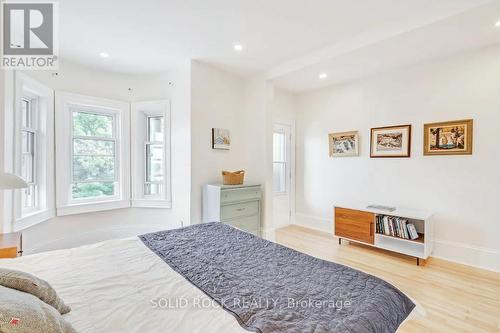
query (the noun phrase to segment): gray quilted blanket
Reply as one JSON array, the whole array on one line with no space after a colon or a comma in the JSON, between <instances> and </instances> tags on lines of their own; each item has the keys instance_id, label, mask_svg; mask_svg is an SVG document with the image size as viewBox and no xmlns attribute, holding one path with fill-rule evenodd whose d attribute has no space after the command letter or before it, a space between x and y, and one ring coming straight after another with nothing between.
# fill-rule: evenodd
<instances>
[{"instance_id":1,"label":"gray quilted blanket","mask_svg":"<svg viewBox=\"0 0 500 333\"><path fill-rule=\"evenodd\" d=\"M271 332L317 333L328 332L394 332L415 306L410 299L392 285L378 278L339 264L315 258L233 228L225 224L215 222L143 235L139 238L167 264L236 317L241 326L250 331L266 333Z\"/></svg>"}]
</instances>

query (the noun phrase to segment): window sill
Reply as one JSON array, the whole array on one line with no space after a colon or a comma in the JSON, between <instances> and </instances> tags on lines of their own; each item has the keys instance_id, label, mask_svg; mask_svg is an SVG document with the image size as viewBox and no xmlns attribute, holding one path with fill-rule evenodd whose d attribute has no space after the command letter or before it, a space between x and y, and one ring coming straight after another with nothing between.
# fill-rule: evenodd
<instances>
[{"instance_id":1,"label":"window sill","mask_svg":"<svg viewBox=\"0 0 500 333\"><path fill-rule=\"evenodd\" d=\"M116 201L98 202L75 204L57 208L57 216L62 216L78 214L103 211L125 208L130 207L130 200L118 200Z\"/></svg>"},{"instance_id":2,"label":"window sill","mask_svg":"<svg viewBox=\"0 0 500 333\"><path fill-rule=\"evenodd\" d=\"M137 200L132 200L132 207L139 208L155 208L168 209L172 208L172 205L170 201L162 200L141 199L135 199Z\"/></svg>"},{"instance_id":3,"label":"window sill","mask_svg":"<svg viewBox=\"0 0 500 333\"><path fill-rule=\"evenodd\" d=\"M13 228L15 233L17 232L35 225L48 220L55 217L55 209L49 209L47 210L41 210L29 213L25 215L20 218L15 220Z\"/></svg>"}]
</instances>

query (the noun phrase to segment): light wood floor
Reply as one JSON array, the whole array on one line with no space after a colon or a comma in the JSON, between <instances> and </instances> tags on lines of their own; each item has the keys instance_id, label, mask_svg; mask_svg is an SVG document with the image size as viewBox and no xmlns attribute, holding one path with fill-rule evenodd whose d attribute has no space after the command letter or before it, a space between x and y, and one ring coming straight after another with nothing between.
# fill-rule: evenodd
<instances>
[{"instance_id":1,"label":"light wood floor","mask_svg":"<svg viewBox=\"0 0 500 333\"><path fill-rule=\"evenodd\" d=\"M500 332L500 274L453 263L437 259L431 259L421 266L416 266L415 258L412 258L343 241L343 245L338 245L338 239L328 234L297 226L290 226L276 231L276 241L286 246L322 259L332 261L349 266L381 278L392 284L420 304L425 311L425 315L418 315L401 326L398 332L478 332Z\"/></svg>"}]
</instances>

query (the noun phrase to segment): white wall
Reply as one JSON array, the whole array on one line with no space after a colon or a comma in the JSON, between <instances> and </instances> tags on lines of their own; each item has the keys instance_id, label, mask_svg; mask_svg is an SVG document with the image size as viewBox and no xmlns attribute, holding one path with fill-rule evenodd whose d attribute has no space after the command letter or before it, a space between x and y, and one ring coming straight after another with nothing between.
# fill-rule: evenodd
<instances>
[{"instance_id":1,"label":"white wall","mask_svg":"<svg viewBox=\"0 0 500 333\"><path fill-rule=\"evenodd\" d=\"M242 169L247 170L245 158L247 141L244 131L245 123L241 120L244 112L244 81L239 77L200 62L193 61L191 67L191 115L192 119L191 128L192 133L191 150L191 218L193 223L201 223L202 219L201 213L202 207L202 186L206 183L217 183L222 181L221 170L234 171ZM222 128L230 130L231 143L230 150L214 150L211 146L211 128Z\"/></svg>"},{"instance_id":2,"label":"white wall","mask_svg":"<svg viewBox=\"0 0 500 333\"><path fill-rule=\"evenodd\" d=\"M497 212L500 195L500 161L498 131L500 124L500 46L462 54L361 80L304 94L298 97L297 132L297 222L332 232L333 204L339 201L363 201L435 211L436 239L435 256L500 271L500 225ZM474 152L472 156L423 156L423 123L474 118ZM371 127L400 124L413 124L412 157L408 159L369 159L369 135ZM361 138L361 156L348 158L328 158L328 132L359 130Z\"/></svg>"},{"instance_id":3,"label":"white wall","mask_svg":"<svg viewBox=\"0 0 500 333\"><path fill-rule=\"evenodd\" d=\"M201 193L203 184L222 181L221 170L245 170L245 183L257 183L262 185L264 194L262 220L264 232L273 231L272 220L272 107L274 95L274 89L263 77L244 79L206 64L194 61L192 67L192 178L191 217L193 224L201 220ZM212 150L211 145L211 131L212 127L228 128L231 132L231 149L227 151ZM280 99L279 107L283 104Z\"/></svg>"},{"instance_id":4,"label":"white wall","mask_svg":"<svg viewBox=\"0 0 500 333\"><path fill-rule=\"evenodd\" d=\"M179 227L190 223L190 139L190 64L188 63L170 72L152 76L133 76L102 72L67 63L61 62L57 77L48 71L34 71L27 74L54 89L87 95L127 101L134 101L158 99L171 99L172 202L172 209L156 209L132 208L60 217L55 218L25 230L23 234L26 253L65 247L69 247L111 238L126 237L156 230Z\"/></svg>"},{"instance_id":5,"label":"white wall","mask_svg":"<svg viewBox=\"0 0 500 333\"><path fill-rule=\"evenodd\" d=\"M247 165L250 171L250 175L249 180L263 184L262 215L262 227L264 236L271 239L274 237L273 214L273 207L272 150L273 135L272 116L272 104L274 97L274 85L259 76L246 80L245 87L245 113L243 119L245 126L245 132L248 138L249 142L247 146Z\"/></svg>"}]
</instances>

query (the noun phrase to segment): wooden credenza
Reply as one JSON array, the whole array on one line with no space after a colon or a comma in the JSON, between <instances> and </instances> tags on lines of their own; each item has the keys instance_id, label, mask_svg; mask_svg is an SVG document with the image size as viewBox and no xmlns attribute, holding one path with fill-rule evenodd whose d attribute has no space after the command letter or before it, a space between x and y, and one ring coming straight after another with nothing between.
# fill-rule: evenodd
<instances>
[{"instance_id":1,"label":"wooden credenza","mask_svg":"<svg viewBox=\"0 0 500 333\"><path fill-rule=\"evenodd\" d=\"M343 239L407 255L417 258L417 264L419 264L419 259L427 259L432 252L434 235L434 230L431 213L422 211L403 209L397 209L393 211L385 211L368 208L368 205L362 204L353 204L347 205L336 205L334 208L334 235L339 238L339 245ZM413 240L393 236L382 233L377 233L376 228L376 221L378 215L388 216L392 218L403 218L415 226L419 235L418 239Z\"/></svg>"}]
</instances>

